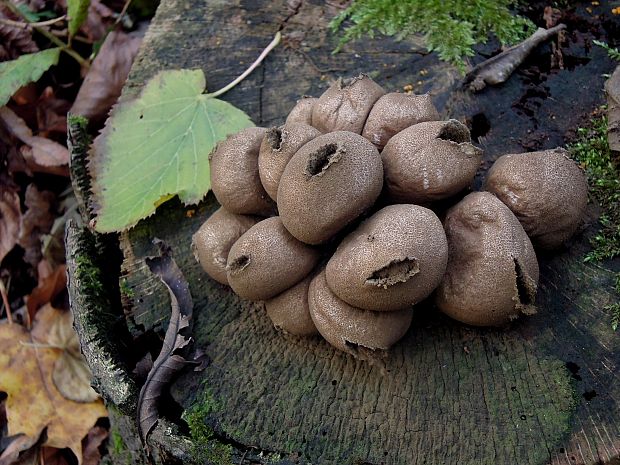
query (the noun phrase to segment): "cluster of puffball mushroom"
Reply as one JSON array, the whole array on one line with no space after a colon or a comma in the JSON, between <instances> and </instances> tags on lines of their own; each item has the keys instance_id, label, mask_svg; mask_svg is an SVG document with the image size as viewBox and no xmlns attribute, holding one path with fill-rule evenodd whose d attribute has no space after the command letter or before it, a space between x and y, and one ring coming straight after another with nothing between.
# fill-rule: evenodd
<instances>
[{"instance_id":1,"label":"cluster of puffball mushroom","mask_svg":"<svg viewBox=\"0 0 620 465\"><path fill-rule=\"evenodd\" d=\"M194 233L193 247L196 258L212 279L227 285L242 299L265 302L266 312L277 329L298 336L320 335L336 348L366 358L364 354L387 350L408 331L417 304L431 297L440 310L457 321L476 326L502 326L524 314L534 314L539 271L534 247L550 250L560 247L579 228L587 201L587 185L581 169L560 149L500 156L488 173L483 192L471 192L444 212L439 205L469 190L482 158L482 150L472 145L468 128L457 120L442 121L429 96L386 92L365 74L349 80L338 80L320 98L303 97L292 110L282 127L245 129L221 142L210 155L212 192L222 206Z\"/></svg>"}]
</instances>

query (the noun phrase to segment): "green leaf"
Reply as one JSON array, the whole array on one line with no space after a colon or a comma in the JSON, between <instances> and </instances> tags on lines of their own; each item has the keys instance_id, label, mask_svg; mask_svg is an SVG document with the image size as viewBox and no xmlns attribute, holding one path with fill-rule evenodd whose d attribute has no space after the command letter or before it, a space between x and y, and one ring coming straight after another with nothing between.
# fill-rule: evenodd
<instances>
[{"instance_id":1,"label":"green leaf","mask_svg":"<svg viewBox=\"0 0 620 465\"><path fill-rule=\"evenodd\" d=\"M59 47L35 53L23 55L15 60L0 63L0 106L5 105L16 91L23 86L40 78L43 73L53 65L57 64L60 51Z\"/></svg>"},{"instance_id":2,"label":"green leaf","mask_svg":"<svg viewBox=\"0 0 620 465\"><path fill-rule=\"evenodd\" d=\"M74 36L77 32L87 17L90 0L68 0L68 8L67 13L69 18L68 27L69 32L70 36Z\"/></svg>"},{"instance_id":3,"label":"green leaf","mask_svg":"<svg viewBox=\"0 0 620 465\"><path fill-rule=\"evenodd\" d=\"M137 99L120 103L115 107L102 132L95 140L89 165L92 182L92 199L95 229L101 232L121 231L135 225L139 220L152 214L161 200L177 195L186 204L198 203L210 189L209 154L218 141L253 124L246 114L232 105L204 94L205 78L201 70L170 70L161 72L148 82Z\"/></svg>"}]
</instances>

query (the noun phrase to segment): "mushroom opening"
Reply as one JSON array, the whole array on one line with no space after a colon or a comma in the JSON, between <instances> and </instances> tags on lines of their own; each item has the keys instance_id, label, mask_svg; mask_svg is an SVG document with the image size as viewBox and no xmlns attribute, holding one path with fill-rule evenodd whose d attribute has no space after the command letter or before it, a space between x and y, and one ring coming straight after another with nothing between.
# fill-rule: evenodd
<instances>
[{"instance_id":1,"label":"mushroom opening","mask_svg":"<svg viewBox=\"0 0 620 465\"><path fill-rule=\"evenodd\" d=\"M392 260L389 264L375 271L366 279L365 284L378 287L381 287L385 289L396 284L406 282L420 271L418 260L412 257L406 257L404 258Z\"/></svg>"},{"instance_id":2,"label":"mushroom opening","mask_svg":"<svg viewBox=\"0 0 620 465\"><path fill-rule=\"evenodd\" d=\"M274 151L281 151L283 139L282 134L282 129L275 127L268 130L266 135L267 141L270 147Z\"/></svg>"},{"instance_id":3,"label":"mushroom opening","mask_svg":"<svg viewBox=\"0 0 620 465\"><path fill-rule=\"evenodd\" d=\"M251 260L249 255L241 255L233 260L227 267L227 270L233 274L238 273L242 271L249 266Z\"/></svg>"},{"instance_id":4,"label":"mushroom opening","mask_svg":"<svg viewBox=\"0 0 620 465\"><path fill-rule=\"evenodd\" d=\"M446 122L442 127L437 137L439 139L440 139L457 143L471 142L471 139L469 131L467 127L457 120L451 119Z\"/></svg>"},{"instance_id":5,"label":"mushroom opening","mask_svg":"<svg viewBox=\"0 0 620 465\"><path fill-rule=\"evenodd\" d=\"M526 276L520 263L517 258L513 258L515 267L516 286L517 294L518 299L521 304L525 306L533 305L535 301L536 289L532 284L531 280Z\"/></svg>"},{"instance_id":6,"label":"mushroom opening","mask_svg":"<svg viewBox=\"0 0 620 465\"><path fill-rule=\"evenodd\" d=\"M338 162L342 157L343 151L337 144L331 143L333 144L328 144L320 148L309 156L306 168L306 174L311 177L314 176L320 176L333 164Z\"/></svg>"}]
</instances>

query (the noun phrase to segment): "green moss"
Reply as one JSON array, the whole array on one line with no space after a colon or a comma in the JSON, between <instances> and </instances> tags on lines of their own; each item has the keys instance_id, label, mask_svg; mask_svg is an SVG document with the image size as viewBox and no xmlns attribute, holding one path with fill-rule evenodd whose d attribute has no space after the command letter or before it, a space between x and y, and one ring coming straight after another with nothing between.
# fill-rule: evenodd
<instances>
[{"instance_id":1,"label":"green moss","mask_svg":"<svg viewBox=\"0 0 620 465\"><path fill-rule=\"evenodd\" d=\"M102 274L100 270L86 254L81 254L76 259L76 278L82 285L91 290L93 294L98 294L103 291L103 287L100 274Z\"/></svg>"},{"instance_id":2,"label":"green moss","mask_svg":"<svg viewBox=\"0 0 620 465\"><path fill-rule=\"evenodd\" d=\"M130 299L134 297L135 294L132 288L130 287L126 278L122 278L120 281L120 291L122 295Z\"/></svg>"},{"instance_id":3,"label":"green moss","mask_svg":"<svg viewBox=\"0 0 620 465\"><path fill-rule=\"evenodd\" d=\"M347 25L337 50L348 41L366 36L372 37L378 33L402 39L413 34L423 34L429 51L436 51L441 59L456 65L463 71L465 69L464 58L474 55L473 45L480 43L485 43L490 33L495 34L502 44L512 44L524 39L534 28L533 23L527 19L512 14L510 8L516 4L516 0L492 0L473 2L464 2L460 0L355 0L351 6L333 19L330 25L334 32L338 30L345 20L350 20L351 24Z\"/></svg>"},{"instance_id":4,"label":"green moss","mask_svg":"<svg viewBox=\"0 0 620 465\"><path fill-rule=\"evenodd\" d=\"M119 432L114 429L110 430L110 446L111 450L115 455L119 455L123 453L123 452L128 449L122 437Z\"/></svg>"},{"instance_id":5,"label":"green moss","mask_svg":"<svg viewBox=\"0 0 620 465\"><path fill-rule=\"evenodd\" d=\"M585 257L585 261L597 261L613 258L620 255L620 174L613 162L607 139L607 119L604 115L593 119L589 127L577 128L578 140L568 146L571 155L584 168L589 181L590 193L600 205L602 212L600 217L601 229L592 240L593 250Z\"/></svg>"},{"instance_id":6,"label":"green moss","mask_svg":"<svg viewBox=\"0 0 620 465\"><path fill-rule=\"evenodd\" d=\"M187 423L190 430L191 437L194 443L193 454L195 461L199 463L208 463L216 465L233 465L232 457L233 451L232 445L224 444L215 438L215 434L211 426L207 425L207 420L210 414L221 410L221 405L214 397L208 387L204 387L202 392L191 407L184 412L182 417Z\"/></svg>"},{"instance_id":7,"label":"green moss","mask_svg":"<svg viewBox=\"0 0 620 465\"><path fill-rule=\"evenodd\" d=\"M607 137L607 116L601 116L593 119L589 126L577 129L578 140L568 146L571 156L580 163L585 170L589 182L590 194L597 201L601 208L600 222L601 228L591 240L592 249L585 257L585 262L598 262L620 256L620 173L612 158ZM620 303L615 303L604 307L610 315L612 329L616 330L620 324ZM620 295L620 273L616 273L615 283L616 292ZM601 111L606 110L602 106Z\"/></svg>"}]
</instances>

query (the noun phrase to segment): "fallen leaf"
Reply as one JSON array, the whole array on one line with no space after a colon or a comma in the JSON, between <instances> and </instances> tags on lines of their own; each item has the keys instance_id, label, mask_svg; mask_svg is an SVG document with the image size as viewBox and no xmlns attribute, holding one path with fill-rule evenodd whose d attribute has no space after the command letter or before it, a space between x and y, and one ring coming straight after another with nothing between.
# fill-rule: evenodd
<instances>
[{"instance_id":1,"label":"fallen leaf","mask_svg":"<svg viewBox=\"0 0 620 465\"><path fill-rule=\"evenodd\" d=\"M146 263L152 273L158 276L167 288L171 299L171 316L160 353L154 362L145 382L141 389L137 405L138 417L138 430L141 439L146 445L148 435L158 421L157 403L164 387L170 382L173 375L187 364L183 356L183 352L191 342L191 331L193 312L193 303L188 284L182 272L171 255L171 249L161 241L155 239L162 256L146 258Z\"/></svg>"},{"instance_id":2,"label":"fallen leaf","mask_svg":"<svg viewBox=\"0 0 620 465\"><path fill-rule=\"evenodd\" d=\"M20 228L18 240L18 244L25 249L25 253L24 260L29 263L35 268L40 261L42 255L41 246L41 237L49 232L56 216L54 211L55 195L49 191L39 191L37 187L33 184L29 184L26 189L25 198L25 204L27 209L21 218Z\"/></svg>"},{"instance_id":3,"label":"fallen leaf","mask_svg":"<svg viewBox=\"0 0 620 465\"><path fill-rule=\"evenodd\" d=\"M56 97L52 87L48 86L43 90L36 103L36 111L38 132L39 136L47 137L53 133L60 134L66 137L67 127L66 115L72 105L69 101Z\"/></svg>"},{"instance_id":4,"label":"fallen leaf","mask_svg":"<svg viewBox=\"0 0 620 465\"><path fill-rule=\"evenodd\" d=\"M47 260L42 260L37 266L39 277L37 286L26 299L26 304L28 312L32 321L37 310L44 305L51 302L57 295L65 289L67 283L66 272L66 265L59 265L55 270L44 273L41 271L43 267L49 267Z\"/></svg>"},{"instance_id":5,"label":"fallen leaf","mask_svg":"<svg viewBox=\"0 0 620 465\"><path fill-rule=\"evenodd\" d=\"M29 460L31 463L38 464L38 448L34 445L39 441L39 437L34 438L24 435L19 435L13 439L0 456L0 465L14 465L18 463L27 464ZM37 462L32 461L36 458Z\"/></svg>"},{"instance_id":6,"label":"fallen leaf","mask_svg":"<svg viewBox=\"0 0 620 465\"><path fill-rule=\"evenodd\" d=\"M127 34L121 31L114 31L107 36L100 50L92 64L87 74L69 113L83 116L96 123L104 120L113 104L117 101L143 38L143 31L138 31Z\"/></svg>"},{"instance_id":7,"label":"fallen leaf","mask_svg":"<svg viewBox=\"0 0 620 465\"><path fill-rule=\"evenodd\" d=\"M51 323L50 313L59 312L50 306L41 309L37 314L32 334L18 324L0 324L0 390L6 392L8 396L6 405L9 436L23 434L26 440L30 440L35 443L45 427L47 437L43 445L62 449L66 447L72 450L81 464L82 450L81 442L98 418L108 416L101 400L87 403L80 403L69 400L60 394L51 378L56 361L62 354L63 350L49 347L46 339L38 339L34 334L46 334L50 328L44 326Z\"/></svg>"},{"instance_id":8,"label":"fallen leaf","mask_svg":"<svg viewBox=\"0 0 620 465\"><path fill-rule=\"evenodd\" d=\"M0 61L13 60L24 54L34 53L40 51L32 38L32 32L26 29L16 27L6 24L0 23ZM4 12L0 10L0 19L13 19L8 17Z\"/></svg>"},{"instance_id":9,"label":"fallen leaf","mask_svg":"<svg viewBox=\"0 0 620 465\"><path fill-rule=\"evenodd\" d=\"M60 48L54 48L39 52L23 55L14 60L0 63L0 74L3 78L0 81L0 106L5 105L16 91L21 87L31 82L37 81L45 71L58 62Z\"/></svg>"},{"instance_id":10,"label":"fallen leaf","mask_svg":"<svg viewBox=\"0 0 620 465\"><path fill-rule=\"evenodd\" d=\"M32 336L36 339L56 348L63 352L55 362L52 378L57 389L65 398L78 402L91 402L97 400L99 396L90 385L92 374L81 354L79 340L73 326L72 314L68 311L59 310L54 308L48 303L40 310L39 325L32 330Z\"/></svg>"},{"instance_id":11,"label":"fallen leaf","mask_svg":"<svg viewBox=\"0 0 620 465\"><path fill-rule=\"evenodd\" d=\"M23 119L19 118L14 112L7 107L0 107L0 117L4 122L6 126L13 135L29 146L29 148L22 148L21 152L28 164L28 167L34 171L43 172L48 172L52 174L57 174L60 169L68 175L68 171L69 153L67 148L49 139L34 135Z\"/></svg>"},{"instance_id":12,"label":"fallen leaf","mask_svg":"<svg viewBox=\"0 0 620 465\"><path fill-rule=\"evenodd\" d=\"M96 138L90 154L89 169L92 181L92 206L95 214L94 227L100 232L120 231L135 225L139 220L152 214L161 200L176 195L186 204L198 203L210 189L209 154L217 142L229 135L253 124L248 116L231 104L202 93L205 88L205 78L202 70L163 70L149 81L135 100L122 102L114 107L101 134Z\"/></svg>"},{"instance_id":13,"label":"fallen leaf","mask_svg":"<svg viewBox=\"0 0 620 465\"><path fill-rule=\"evenodd\" d=\"M105 428L98 426L94 426L89 432L86 438L82 441L83 453L83 460L82 465L99 465L101 458L101 454L99 449L101 445L109 436L109 431Z\"/></svg>"},{"instance_id":14,"label":"fallen leaf","mask_svg":"<svg viewBox=\"0 0 620 465\"><path fill-rule=\"evenodd\" d=\"M4 182L0 188L0 263L16 244L19 236L19 231L21 219L20 200L19 196L16 190L6 188Z\"/></svg>"}]
</instances>

